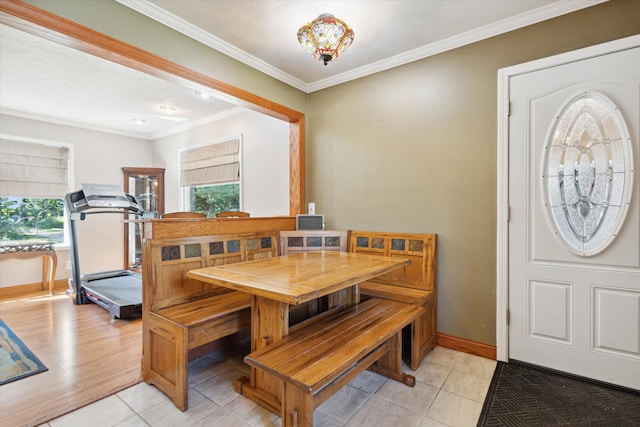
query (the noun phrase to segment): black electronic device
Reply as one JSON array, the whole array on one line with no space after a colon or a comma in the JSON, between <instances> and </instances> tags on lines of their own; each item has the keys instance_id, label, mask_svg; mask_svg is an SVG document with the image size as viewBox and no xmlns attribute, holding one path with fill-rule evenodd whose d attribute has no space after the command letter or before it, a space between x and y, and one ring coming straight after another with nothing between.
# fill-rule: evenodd
<instances>
[{"instance_id":1,"label":"black electronic device","mask_svg":"<svg viewBox=\"0 0 640 427\"><path fill-rule=\"evenodd\" d=\"M317 215L301 214L296 215L296 230L323 230L325 226L324 219L324 215Z\"/></svg>"}]
</instances>

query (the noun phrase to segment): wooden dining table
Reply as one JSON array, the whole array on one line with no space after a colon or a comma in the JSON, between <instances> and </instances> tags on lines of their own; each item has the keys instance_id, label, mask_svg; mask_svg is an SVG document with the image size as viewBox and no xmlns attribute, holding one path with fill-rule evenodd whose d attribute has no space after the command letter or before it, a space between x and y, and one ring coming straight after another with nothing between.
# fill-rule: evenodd
<instances>
[{"instance_id":1,"label":"wooden dining table","mask_svg":"<svg viewBox=\"0 0 640 427\"><path fill-rule=\"evenodd\" d=\"M358 284L408 265L412 261L404 259L331 251L309 251L295 254L190 270L186 277L252 294L251 351L255 351L280 340L291 332L336 311L359 303L360 297ZM237 391L276 413L280 413L281 381L252 367L250 376L239 379L235 385ZM327 311L293 326L288 325L290 308L319 298L327 296Z\"/></svg>"}]
</instances>

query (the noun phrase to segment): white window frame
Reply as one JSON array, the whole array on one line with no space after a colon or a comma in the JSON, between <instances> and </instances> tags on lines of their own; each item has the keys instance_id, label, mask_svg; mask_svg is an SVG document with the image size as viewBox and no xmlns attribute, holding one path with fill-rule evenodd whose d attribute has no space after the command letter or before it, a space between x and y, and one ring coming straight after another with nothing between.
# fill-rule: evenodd
<instances>
[{"instance_id":1,"label":"white window frame","mask_svg":"<svg viewBox=\"0 0 640 427\"><path fill-rule=\"evenodd\" d=\"M227 142L235 140L239 140L239 182L239 210L242 211L244 207L243 182L243 135L241 134L237 136L223 138L198 144L190 145L179 149L177 163L178 176L180 176L181 170L180 160L182 152L190 150ZM190 187L183 187L180 182L178 186L180 205L180 210L185 211L191 211L190 200ZM227 184L236 182L235 181L227 183ZM206 184L210 186L214 184Z\"/></svg>"},{"instance_id":2,"label":"white window frame","mask_svg":"<svg viewBox=\"0 0 640 427\"><path fill-rule=\"evenodd\" d=\"M50 140L46 140L0 133L0 138L14 141L45 145L53 147L64 147L68 149L69 156L68 167L68 184L67 193L71 192L72 185L75 181L75 159L74 146L73 144ZM68 226L68 214L65 208L64 211L64 220L63 234L64 238L63 242L54 244L54 249L67 249L70 245L70 238ZM66 194L62 195L63 201Z\"/></svg>"}]
</instances>

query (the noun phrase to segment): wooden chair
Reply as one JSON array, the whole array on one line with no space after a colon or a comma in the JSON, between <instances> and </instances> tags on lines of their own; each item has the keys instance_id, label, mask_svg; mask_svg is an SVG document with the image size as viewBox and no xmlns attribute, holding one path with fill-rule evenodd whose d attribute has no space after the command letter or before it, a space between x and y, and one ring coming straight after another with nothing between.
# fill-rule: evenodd
<instances>
[{"instance_id":1,"label":"wooden chair","mask_svg":"<svg viewBox=\"0 0 640 427\"><path fill-rule=\"evenodd\" d=\"M224 212L220 212L216 213L216 217L221 218L231 218L246 217L250 217L250 214L246 212L238 211L222 211Z\"/></svg>"},{"instance_id":2,"label":"wooden chair","mask_svg":"<svg viewBox=\"0 0 640 427\"><path fill-rule=\"evenodd\" d=\"M179 211L181 212L176 212L166 213L162 215L162 218L169 219L173 219L180 218L178 219L193 218L205 218L206 216L205 214L201 213L192 212L184 211Z\"/></svg>"}]
</instances>

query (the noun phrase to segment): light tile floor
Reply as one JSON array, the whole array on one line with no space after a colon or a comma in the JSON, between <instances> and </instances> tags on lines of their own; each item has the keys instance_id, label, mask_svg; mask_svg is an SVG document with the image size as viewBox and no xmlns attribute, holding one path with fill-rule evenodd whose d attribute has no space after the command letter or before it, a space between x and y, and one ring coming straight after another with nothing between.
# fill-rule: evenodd
<instances>
[{"instance_id":1,"label":"light tile floor","mask_svg":"<svg viewBox=\"0 0 640 427\"><path fill-rule=\"evenodd\" d=\"M416 386L412 388L367 370L317 408L314 414L314 426L323 427L353 426L392 427L476 426L491 379L496 366L496 361L439 347L428 354L417 371L410 371L406 365L404 371L416 376ZM189 409L184 412L179 411L168 398L155 387L142 383L44 424L51 427L84 426L116 426L120 427L147 426L245 427L252 426L281 426L280 418L233 390L233 380L250 372L240 357L226 357L219 353L213 353L189 363Z\"/></svg>"}]
</instances>

